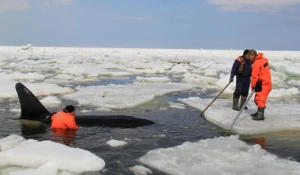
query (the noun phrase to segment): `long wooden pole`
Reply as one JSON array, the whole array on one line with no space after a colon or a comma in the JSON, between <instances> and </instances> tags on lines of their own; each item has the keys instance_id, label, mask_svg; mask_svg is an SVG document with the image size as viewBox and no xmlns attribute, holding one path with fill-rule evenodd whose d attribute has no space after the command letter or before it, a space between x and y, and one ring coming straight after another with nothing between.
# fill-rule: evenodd
<instances>
[{"instance_id":1,"label":"long wooden pole","mask_svg":"<svg viewBox=\"0 0 300 175\"><path fill-rule=\"evenodd\" d=\"M230 131L235 123L236 123L237 120L243 111L245 107L249 101L252 97L255 91L253 90L248 98L241 108L239 112L236 116L231 125L227 132L231 132Z\"/></svg>"},{"instance_id":2,"label":"long wooden pole","mask_svg":"<svg viewBox=\"0 0 300 175\"><path fill-rule=\"evenodd\" d=\"M231 82L229 82L221 91L214 99L201 113L200 115L201 117L204 113L213 103L222 93L229 85Z\"/></svg>"}]
</instances>

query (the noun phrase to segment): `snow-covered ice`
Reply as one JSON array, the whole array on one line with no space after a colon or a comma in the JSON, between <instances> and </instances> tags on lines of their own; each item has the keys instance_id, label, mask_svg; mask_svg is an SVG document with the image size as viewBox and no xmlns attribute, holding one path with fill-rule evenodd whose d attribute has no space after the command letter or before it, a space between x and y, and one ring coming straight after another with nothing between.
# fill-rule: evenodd
<instances>
[{"instance_id":1,"label":"snow-covered ice","mask_svg":"<svg viewBox=\"0 0 300 175\"><path fill-rule=\"evenodd\" d=\"M128 143L125 141L118 140L112 139L108 141L107 140L107 144L112 147L118 147L126 145Z\"/></svg>"},{"instance_id":2,"label":"snow-covered ice","mask_svg":"<svg viewBox=\"0 0 300 175\"><path fill-rule=\"evenodd\" d=\"M9 166L22 167L24 168L16 172L12 172L12 174L48 174L46 173L56 174L60 171L64 171L72 173L81 173L91 171L98 171L104 168L105 164L104 160L91 153L88 151L77 148L68 147L68 146L50 141L44 140L46 141L27 140L20 136L14 134L7 137L0 139L0 170L3 171L1 167Z\"/></svg>"},{"instance_id":3,"label":"snow-covered ice","mask_svg":"<svg viewBox=\"0 0 300 175\"><path fill-rule=\"evenodd\" d=\"M197 94L205 93L209 90L219 91L227 85L233 61L242 53L242 50L216 50L194 49L156 49L94 48L34 47L29 45L21 47L0 47L0 60L3 64L1 65L0 78L2 85L0 89L0 99L18 98L13 85L20 80L39 98L45 106L54 107L59 107L62 100L73 100L83 107L93 107L98 111L110 111L116 109L133 108L151 101L158 97L171 93L189 90L196 88L203 88ZM273 88L268 99L271 103L266 111L267 118L265 123L269 123L269 127L252 129L251 120L246 117L253 108L248 111L244 112L235 126L233 130L246 134L286 129L298 129L296 117L292 116L287 120L282 119L287 116L295 115L299 112L296 108L298 103L290 104L279 103L281 98L296 98L300 96L299 87L300 65L297 61L300 57L300 51L261 51L269 59L272 73ZM230 99L219 99L206 113L207 119L217 125L226 128L235 113L230 110ZM132 83L124 84L112 84L92 86L78 86L74 88L59 86L62 84L101 81L104 76L121 78L121 77L139 74ZM181 102L201 110L208 104L211 99L199 99L194 103L192 97L189 99L181 99ZM235 84L231 83L223 93L223 96L228 98L234 92ZM171 102L169 106L184 109L184 105ZM277 109L279 107L292 112L282 114ZM18 108L14 108L10 111L18 111ZM225 117L221 113L231 114ZM276 122L284 123L283 127ZM251 100L249 106L254 105Z\"/></svg>"},{"instance_id":4,"label":"snow-covered ice","mask_svg":"<svg viewBox=\"0 0 300 175\"><path fill-rule=\"evenodd\" d=\"M254 121L250 115L251 114L256 112L257 108L254 103L252 96L251 102L247 105L249 109L243 111L236 122L231 130L239 134L254 134L270 132L278 131L295 130L300 130L300 120L299 115L300 111L299 104L293 104L287 102L285 106L284 103L275 103L273 102L267 103L267 107L265 110L265 121ZM218 99L205 111L204 115L207 120L216 125L228 130L239 111L232 110L232 101L225 99ZM191 97L183 99L177 99L189 106L199 109L201 111L207 107L213 99L209 98L205 99L202 99L198 97Z\"/></svg>"},{"instance_id":5,"label":"snow-covered ice","mask_svg":"<svg viewBox=\"0 0 300 175\"><path fill-rule=\"evenodd\" d=\"M76 100L80 105L98 107L106 108L111 109L119 109L132 108L151 101L157 96L162 96L174 92L178 92L188 90L196 87L195 85L179 83L141 83L135 82L137 83L122 85L117 85L113 84L104 86L96 86L80 87L76 87L77 92L70 94L64 95L63 98L71 100Z\"/></svg>"},{"instance_id":6,"label":"snow-covered ice","mask_svg":"<svg viewBox=\"0 0 300 175\"><path fill-rule=\"evenodd\" d=\"M286 159L282 159L272 154L265 151L259 144L249 145L238 139L238 136L231 136L229 137L221 137L201 140L196 142L185 142L181 145L167 148L162 148L150 151L146 154L138 159L142 163L165 172L169 174L178 175L186 174L190 175L207 174L228 174L235 175L258 174L270 174L274 175L291 174L295 175L300 174L300 163Z\"/></svg>"},{"instance_id":7,"label":"snow-covered ice","mask_svg":"<svg viewBox=\"0 0 300 175\"><path fill-rule=\"evenodd\" d=\"M151 101L157 97L164 96L170 93L186 91L193 91L193 96L178 99L178 102L169 102L170 107L185 110L187 105L202 110L210 103L216 94L207 94L208 98L201 98L197 96L203 93L214 92L218 93L228 83L230 71L234 60L242 54L242 50L171 49L103 48L76 48L34 47L30 45L19 47L0 47L0 100L17 101L17 95L15 89L15 85L19 80L34 93L46 107L59 107L63 100L72 100L82 107L82 113L92 110L107 111L118 109L134 108ZM140 162L171 174L285 174L300 174L299 163L285 159L281 159L261 149L259 145L249 145L232 136L207 139L196 142L186 142L175 147L153 150L140 158ZM249 110L243 112L232 129L235 133L244 134L251 134L287 130L300 130L299 109L299 99L300 55L300 51L260 51L269 59L271 68L273 87L267 102L266 117L265 121L255 122L248 116L256 110L252 98L248 105ZM104 160L86 151L76 148L72 148L49 141L43 141L29 140L13 135L0 140L0 166L11 165L0 170L2 174L61 174L78 173L101 170L105 165ZM208 121L225 129L229 127L238 111L231 110L232 94L235 88L235 83L231 83L218 100L205 112L205 116ZM108 77L133 79L133 83L80 86L81 83L99 82ZM139 165L129 168L134 174L152 174L151 170ZM20 113L20 109L16 106L10 106L6 111ZM159 107L159 110L169 110L165 107ZM112 141L111 145L119 145Z\"/></svg>"}]
</instances>

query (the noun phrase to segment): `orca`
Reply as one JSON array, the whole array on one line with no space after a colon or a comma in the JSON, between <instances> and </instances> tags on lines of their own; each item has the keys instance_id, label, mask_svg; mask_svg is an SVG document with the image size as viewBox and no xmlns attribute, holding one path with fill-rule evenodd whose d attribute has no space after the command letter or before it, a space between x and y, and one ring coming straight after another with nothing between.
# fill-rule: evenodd
<instances>
[{"instance_id":1,"label":"orca","mask_svg":"<svg viewBox=\"0 0 300 175\"><path fill-rule=\"evenodd\" d=\"M19 119L24 120L38 121L45 124L51 124L51 116L55 113L50 113L41 103L31 91L21 83L19 81L15 86L18 96L21 108L21 115ZM146 119L137 118L132 116L120 115L76 115L75 113L75 118L77 125L82 126L95 126L118 127L124 127L128 128L141 126L155 124L154 122Z\"/></svg>"}]
</instances>

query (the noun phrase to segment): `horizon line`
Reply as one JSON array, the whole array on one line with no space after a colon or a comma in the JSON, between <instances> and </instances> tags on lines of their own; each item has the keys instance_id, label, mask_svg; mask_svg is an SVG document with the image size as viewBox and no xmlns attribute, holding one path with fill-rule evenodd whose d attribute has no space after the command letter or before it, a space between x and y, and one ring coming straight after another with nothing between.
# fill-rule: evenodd
<instances>
[{"instance_id":1,"label":"horizon line","mask_svg":"<svg viewBox=\"0 0 300 175\"><path fill-rule=\"evenodd\" d=\"M49 46L43 45L34 45L30 44L22 45L1 45L0 43L0 47L25 47L29 45L31 45L32 48L36 47L37 48L89 48L108 49L147 49L152 50L150 49L156 50L154 49L161 50L242 50L242 51L246 49L229 49L211 48L171 48L153 47L110 47L92 46L53 46L47 45ZM254 50L261 51L299 51L300 53L300 50L285 50L267 49L256 49ZM245 48L248 49L253 49L251 48Z\"/></svg>"}]
</instances>

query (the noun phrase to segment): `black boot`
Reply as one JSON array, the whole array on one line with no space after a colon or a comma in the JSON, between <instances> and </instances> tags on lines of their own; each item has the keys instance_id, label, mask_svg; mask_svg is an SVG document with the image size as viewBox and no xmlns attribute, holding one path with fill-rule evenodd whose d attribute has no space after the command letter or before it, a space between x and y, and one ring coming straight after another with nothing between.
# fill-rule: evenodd
<instances>
[{"instance_id":1,"label":"black boot","mask_svg":"<svg viewBox=\"0 0 300 175\"><path fill-rule=\"evenodd\" d=\"M238 106L239 99L237 98L233 98L233 105L232 109L237 111L241 110L240 109Z\"/></svg>"},{"instance_id":2,"label":"black boot","mask_svg":"<svg viewBox=\"0 0 300 175\"><path fill-rule=\"evenodd\" d=\"M257 107L257 112L256 112L252 114L251 113L251 117L257 117L258 115L258 109Z\"/></svg>"},{"instance_id":3,"label":"black boot","mask_svg":"<svg viewBox=\"0 0 300 175\"><path fill-rule=\"evenodd\" d=\"M256 120L264 120L264 112L265 108L258 108L257 116L256 116L251 119Z\"/></svg>"},{"instance_id":4,"label":"black boot","mask_svg":"<svg viewBox=\"0 0 300 175\"><path fill-rule=\"evenodd\" d=\"M247 99L247 97L241 97L241 101L240 108L240 110L246 101ZM246 110L249 108L246 106L243 108Z\"/></svg>"},{"instance_id":5,"label":"black boot","mask_svg":"<svg viewBox=\"0 0 300 175\"><path fill-rule=\"evenodd\" d=\"M258 111L255 113L251 114L251 117L257 117L258 115Z\"/></svg>"},{"instance_id":6,"label":"black boot","mask_svg":"<svg viewBox=\"0 0 300 175\"><path fill-rule=\"evenodd\" d=\"M257 117L258 115L258 110L257 108L257 112L252 114L251 113L251 117ZM265 106L264 109L266 108Z\"/></svg>"}]
</instances>

